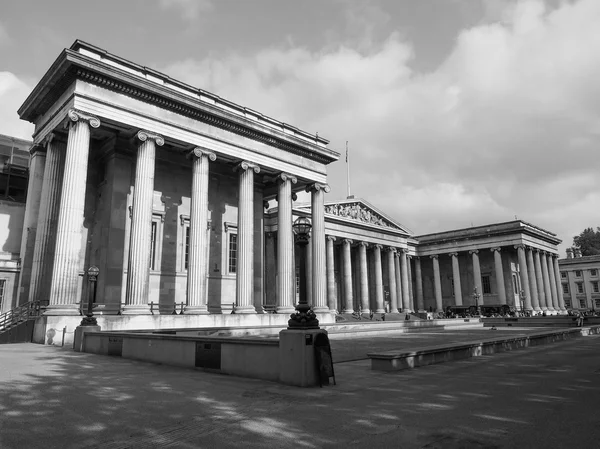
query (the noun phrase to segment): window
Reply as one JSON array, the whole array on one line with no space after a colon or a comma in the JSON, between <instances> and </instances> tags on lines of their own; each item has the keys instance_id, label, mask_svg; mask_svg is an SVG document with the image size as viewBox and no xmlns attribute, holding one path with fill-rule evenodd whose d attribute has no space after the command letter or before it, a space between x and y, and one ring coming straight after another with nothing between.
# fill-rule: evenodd
<instances>
[{"instance_id":1,"label":"window","mask_svg":"<svg viewBox=\"0 0 600 449\"><path fill-rule=\"evenodd\" d=\"M483 275L481 279L482 283L482 286L483 294L490 294L492 293L491 288L490 275Z\"/></svg>"},{"instance_id":2,"label":"window","mask_svg":"<svg viewBox=\"0 0 600 449\"><path fill-rule=\"evenodd\" d=\"M451 296L453 297L455 296L454 291L455 291L454 288L454 280L455 279L451 278Z\"/></svg>"},{"instance_id":3,"label":"window","mask_svg":"<svg viewBox=\"0 0 600 449\"><path fill-rule=\"evenodd\" d=\"M0 279L0 311L2 310L2 306L4 298L5 287L6 281L5 279Z\"/></svg>"},{"instance_id":4,"label":"window","mask_svg":"<svg viewBox=\"0 0 600 449\"><path fill-rule=\"evenodd\" d=\"M190 230L189 221L185 226L185 248L184 269L187 270L189 265L189 256L190 236Z\"/></svg>"},{"instance_id":5,"label":"window","mask_svg":"<svg viewBox=\"0 0 600 449\"><path fill-rule=\"evenodd\" d=\"M581 282L576 284L577 286L577 293L581 293L580 294L584 293L584 291L583 282L582 284Z\"/></svg>"},{"instance_id":6,"label":"window","mask_svg":"<svg viewBox=\"0 0 600 449\"><path fill-rule=\"evenodd\" d=\"M593 281L592 284L592 289L593 293L599 293L600 291L599 286L599 282L597 281Z\"/></svg>"},{"instance_id":7,"label":"window","mask_svg":"<svg viewBox=\"0 0 600 449\"><path fill-rule=\"evenodd\" d=\"M565 283L563 284L562 285L563 293L565 294L569 294L569 285Z\"/></svg>"},{"instance_id":8,"label":"window","mask_svg":"<svg viewBox=\"0 0 600 449\"><path fill-rule=\"evenodd\" d=\"M565 307L566 308L571 308L571 301L568 299L564 299Z\"/></svg>"},{"instance_id":9,"label":"window","mask_svg":"<svg viewBox=\"0 0 600 449\"><path fill-rule=\"evenodd\" d=\"M162 226L163 216L159 214L153 214L152 219L151 228L150 257L149 262L149 266L150 270L160 270L160 263L161 245L160 245L162 233Z\"/></svg>"},{"instance_id":10,"label":"window","mask_svg":"<svg viewBox=\"0 0 600 449\"><path fill-rule=\"evenodd\" d=\"M579 302L580 308L587 308L586 300L584 299L580 299Z\"/></svg>"},{"instance_id":11,"label":"window","mask_svg":"<svg viewBox=\"0 0 600 449\"><path fill-rule=\"evenodd\" d=\"M590 275L595 277L596 276L598 275L597 269L591 269L590 271Z\"/></svg>"},{"instance_id":12,"label":"window","mask_svg":"<svg viewBox=\"0 0 600 449\"><path fill-rule=\"evenodd\" d=\"M230 233L229 236L228 260L228 272L231 274L236 273L237 263L237 233Z\"/></svg>"},{"instance_id":13,"label":"window","mask_svg":"<svg viewBox=\"0 0 600 449\"><path fill-rule=\"evenodd\" d=\"M567 273L563 271L564 272L559 273L561 274L561 278L563 279L567 279Z\"/></svg>"},{"instance_id":14,"label":"window","mask_svg":"<svg viewBox=\"0 0 600 449\"><path fill-rule=\"evenodd\" d=\"M575 272L575 276L577 277L581 277L582 275L582 274L581 270L576 270Z\"/></svg>"},{"instance_id":15,"label":"window","mask_svg":"<svg viewBox=\"0 0 600 449\"><path fill-rule=\"evenodd\" d=\"M600 299L595 299L595 308L600 308Z\"/></svg>"}]
</instances>

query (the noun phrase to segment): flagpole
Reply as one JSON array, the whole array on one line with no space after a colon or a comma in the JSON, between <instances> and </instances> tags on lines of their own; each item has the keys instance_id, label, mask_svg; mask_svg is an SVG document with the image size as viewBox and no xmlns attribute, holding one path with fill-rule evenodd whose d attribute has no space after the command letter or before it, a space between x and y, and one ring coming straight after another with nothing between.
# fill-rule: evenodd
<instances>
[{"instance_id":1,"label":"flagpole","mask_svg":"<svg viewBox=\"0 0 600 449\"><path fill-rule=\"evenodd\" d=\"M346 155L347 175L347 198L350 198L351 195L350 190L350 170L349 165L350 167L349 161L348 142L347 140L346 143Z\"/></svg>"}]
</instances>

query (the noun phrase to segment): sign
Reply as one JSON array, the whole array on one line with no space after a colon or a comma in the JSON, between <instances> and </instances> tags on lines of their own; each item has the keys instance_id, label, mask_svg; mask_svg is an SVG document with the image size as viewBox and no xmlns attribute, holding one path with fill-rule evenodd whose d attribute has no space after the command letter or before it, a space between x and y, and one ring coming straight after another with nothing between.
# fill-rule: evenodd
<instances>
[{"instance_id":1,"label":"sign","mask_svg":"<svg viewBox=\"0 0 600 449\"><path fill-rule=\"evenodd\" d=\"M330 345L328 337L326 333L320 333L316 335L314 347L316 366L319 373L320 386L327 385L329 384L329 378L333 377L334 386L336 384Z\"/></svg>"}]
</instances>

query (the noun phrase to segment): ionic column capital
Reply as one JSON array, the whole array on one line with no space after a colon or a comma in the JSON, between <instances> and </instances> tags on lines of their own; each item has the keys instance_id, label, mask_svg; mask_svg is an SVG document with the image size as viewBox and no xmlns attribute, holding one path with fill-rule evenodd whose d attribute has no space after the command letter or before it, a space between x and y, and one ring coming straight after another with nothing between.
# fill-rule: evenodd
<instances>
[{"instance_id":1,"label":"ionic column capital","mask_svg":"<svg viewBox=\"0 0 600 449\"><path fill-rule=\"evenodd\" d=\"M144 142L150 139L154 141L157 146L163 146L164 144L164 139L161 135L145 130L141 130L136 134L136 138L143 142Z\"/></svg>"},{"instance_id":2,"label":"ionic column capital","mask_svg":"<svg viewBox=\"0 0 600 449\"><path fill-rule=\"evenodd\" d=\"M92 128L99 128L100 124L101 124L100 120L96 117L92 115L76 109L70 109L67 114L68 119L70 122L87 121Z\"/></svg>"},{"instance_id":3,"label":"ionic column capital","mask_svg":"<svg viewBox=\"0 0 600 449\"><path fill-rule=\"evenodd\" d=\"M518 244L513 246L515 247L514 248L518 250L518 249L522 249L525 250L526 248L527 247L523 244Z\"/></svg>"},{"instance_id":4,"label":"ionic column capital","mask_svg":"<svg viewBox=\"0 0 600 449\"><path fill-rule=\"evenodd\" d=\"M329 241L334 242L337 240L335 236L331 235L326 235L326 239Z\"/></svg>"},{"instance_id":5,"label":"ionic column capital","mask_svg":"<svg viewBox=\"0 0 600 449\"><path fill-rule=\"evenodd\" d=\"M397 252L397 248L393 247L387 247L386 250L388 252L396 254L395 253Z\"/></svg>"},{"instance_id":6,"label":"ionic column capital","mask_svg":"<svg viewBox=\"0 0 600 449\"><path fill-rule=\"evenodd\" d=\"M383 249L383 245L379 244L377 244L373 245L374 250L375 249L379 249L379 250Z\"/></svg>"},{"instance_id":7,"label":"ionic column capital","mask_svg":"<svg viewBox=\"0 0 600 449\"><path fill-rule=\"evenodd\" d=\"M501 252L501 247L494 247L489 249L491 250L489 251L494 252Z\"/></svg>"},{"instance_id":8,"label":"ionic column capital","mask_svg":"<svg viewBox=\"0 0 600 449\"><path fill-rule=\"evenodd\" d=\"M428 256L432 259L436 259L436 261L439 257L439 255L435 254L437 255L432 255Z\"/></svg>"},{"instance_id":9,"label":"ionic column capital","mask_svg":"<svg viewBox=\"0 0 600 449\"><path fill-rule=\"evenodd\" d=\"M204 156L206 157L211 161L216 161L217 157L215 153L209 150L199 147L195 147L189 154L189 156L196 156L194 157L200 158Z\"/></svg>"},{"instance_id":10,"label":"ionic column capital","mask_svg":"<svg viewBox=\"0 0 600 449\"><path fill-rule=\"evenodd\" d=\"M288 173L283 172L278 175L277 174L276 180L279 182L284 182L289 181L293 184L297 184L297 177L293 175Z\"/></svg>"},{"instance_id":11,"label":"ionic column capital","mask_svg":"<svg viewBox=\"0 0 600 449\"><path fill-rule=\"evenodd\" d=\"M324 193L328 193L332 190L328 184L324 184L315 182L306 186L305 190L308 192L319 191L323 191Z\"/></svg>"},{"instance_id":12,"label":"ionic column capital","mask_svg":"<svg viewBox=\"0 0 600 449\"><path fill-rule=\"evenodd\" d=\"M353 244L353 240L349 239L344 239L343 238L342 243L346 245L351 245Z\"/></svg>"},{"instance_id":13,"label":"ionic column capital","mask_svg":"<svg viewBox=\"0 0 600 449\"><path fill-rule=\"evenodd\" d=\"M361 246L367 248L369 247L369 243L364 241L360 241L358 244L358 246Z\"/></svg>"},{"instance_id":14,"label":"ionic column capital","mask_svg":"<svg viewBox=\"0 0 600 449\"><path fill-rule=\"evenodd\" d=\"M471 249L473 250L469 250L469 254L477 254L479 253L479 249Z\"/></svg>"},{"instance_id":15,"label":"ionic column capital","mask_svg":"<svg viewBox=\"0 0 600 449\"><path fill-rule=\"evenodd\" d=\"M246 171L249 170L253 170L256 174L260 173L260 167L256 164L252 162L247 161L243 161L239 163L233 168L233 171L237 171L242 170Z\"/></svg>"},{"instance_id":16,"label":"ionic column capital","mask_svg":"<svg viewBox=\"0 0 600 449\"><path fill-rule=\"evenodd\" d=\"M454 257L458 257L458 252L451 252L453 253L448 253L448 256Z\"/></svg>"}]
</instances>

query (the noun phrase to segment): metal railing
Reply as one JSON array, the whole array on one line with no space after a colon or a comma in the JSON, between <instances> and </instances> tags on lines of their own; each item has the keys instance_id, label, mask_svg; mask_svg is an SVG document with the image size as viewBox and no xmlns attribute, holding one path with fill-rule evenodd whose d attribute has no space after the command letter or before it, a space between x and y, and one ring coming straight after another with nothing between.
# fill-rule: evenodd
<instances>
[{"instance_id":1,"label":"metal railing","mask_svg":"<svg viewBox=\"0 0 600 449\"><path fill-rule=\"evenodd\" d=\"M48 301L31 301L33 302L28 302L0 315L0 332L6 330L15 325L28 319L40 316L46 308Z\"/></svg>"}]
</instances>

